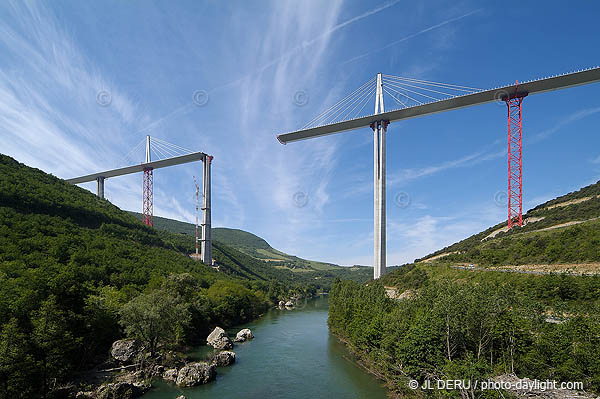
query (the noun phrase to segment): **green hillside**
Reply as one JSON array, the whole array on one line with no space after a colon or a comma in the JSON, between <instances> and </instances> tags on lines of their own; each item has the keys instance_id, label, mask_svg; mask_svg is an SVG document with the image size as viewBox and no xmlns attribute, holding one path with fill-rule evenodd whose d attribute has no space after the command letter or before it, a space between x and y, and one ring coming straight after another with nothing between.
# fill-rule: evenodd
<instances>
[{"instance_id":1,"label":"green hillside","mask_svg":"<svg viewBox=\"0 0 600 399\"><path fill-rule=\"evenodd\" d=\"M269 244L263 239L251 233L236 229L222 228L211 229L213 239L238 249L261 249L272 250ZM194 224L156 216L154 216L154 227L158 229L165 230L173 233L184 234L195 236L195 226ZM142 220L142 213L130 212L140 220Z\"/></svg>"},{"instance_id":2,"label":"green hillside","mask_svg":"<svg viewBox=\"0 0 600 399\"><path fill-rule=\"evenodd\" d=\"M386 382L395 395L406 397L426 397L428 391L408 389L408 380L417 380L420 385L426 380L483 380L511 375L541 380L581 381L587 391L600 393L600 225L600 182L532 208L525 216L527 225L506 231L504 222L407 265L397 268L376 281L364 284L345 281L336 282L330 292L329 328L350 346L363 364ZM448 397L489 397L490 391L445 391ZM510 397L509 393L495 392L491 397Z\"/></svg>"},{"instance_id":3,"label":"green hillside","mask_svg":"<svg viewBox=\"0 0 600 399\"><path fill-rule=\"evenodd\" d=\"M472 263L481 266L523 265L534 264L575 264L600 262L600 181L575 192L562 196L537 206L526 213L523 218L527 222L524 226L505 231L506 221L459 242L415 261L426 261L436 257L436 261L447 263ZM496 233L493 237L489 236Z\"/></svg>"},{"instance_id":4,"label":"green hillside","mask_svg":"<svg viewBox=\"0 0 600 399\"><path fill-rule=\"evenodd\" d=\"M329 263L308 260L284 253L273 248L264 239L253 234L239 229L223 228L214 228L211 230L213 240L223 243L257 259L269 261L275 266L282 266L291 269L338 270L342 267ZM154 216L154 224L156 228L168 231L173 233L184 234L195 236L195 224ZM143 219L140 213L132 212L139 220Z\"/></svg>"},{"instance_id":5,"label":"green hillside","mask_svg":"<svg viewBox=\"0 0 600 399\"><path fill-rule=\"evenodd\" d=\"M232 276L266 281L272 279L285 283L293 287L308 287L315 289L328 291L336 278L345 279L361 282L367 281L372 278L372 268L363 266L347 267L342 267L319 262L309 261L288 255L271 248L265 240L251 233L236 229L222 228L213 228L213 257L219 266L219 271ZM196 250L194 244L195 226L187 223L159 217L154 217L156 232L163 240L182 253L192 253ZM140 220L142 214L130 212Z\"/></svg>"},{"instance_id":6,"label":"green hillside","mask_svg":"<svg viewBox=\"0 0 600 399\"><path fill-rule=\"evenodd\" d=\"M30 168L5 155L0 155L0 398L52 397L54 390L78 378L80 373L106 360L111 343L125 336L140 338L152 352L173 349L201 342L214 325L231 326L251 320L281 299L314 293L317 286L289 271L281 271L221 243L214 244L214 255L222 271L217 271L187 257L194 242L189 237L149 228L128 213L87 191L36 169Z\"/></svg>"}]
</instances>

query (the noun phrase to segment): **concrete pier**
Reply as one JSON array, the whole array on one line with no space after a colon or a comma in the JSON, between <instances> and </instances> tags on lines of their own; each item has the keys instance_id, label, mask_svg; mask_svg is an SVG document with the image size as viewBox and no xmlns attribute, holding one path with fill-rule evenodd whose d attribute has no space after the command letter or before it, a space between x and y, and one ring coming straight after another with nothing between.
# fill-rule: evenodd
<instances>
[{"instance_id":1,"label":"concrete pier","mask_svg":"<svg viewBox=\"0 0 600 399\"><path fill-rule=\"evenodd\" d=\"M380 278L386 271L386 150L385 135L388 123L385 119L372 123L371 127L374 133L374 279ZM375 103L375 114L380 114L384 112L383 91L381 72L377 76Z\"/></svg>"},{"instance_id":2,"label":"concrete pier","mask_svg":"<svg viewBox=\"0 0 600 399\"><path fill-rule=\"evenodd\" d=\"M101 176L97 176L99 177L96 177L97 185L97 196L101 198L104 198L104 182L105 178Z\"/></svg>"},{"instance_id":3,"label":"concrete pier","mask_svg":"<svg viewBox=\"0 0 600 399\"><path fill-rule=\"evenodd\" d=\"M212 251L211 228L211 164L213 157L208 155L204 158L203 195L203 203L202 207L203 215L201 227L202 231L201 250L201 256L202 262L208 265L212 265Z\"/></svg>"}]
</instances>

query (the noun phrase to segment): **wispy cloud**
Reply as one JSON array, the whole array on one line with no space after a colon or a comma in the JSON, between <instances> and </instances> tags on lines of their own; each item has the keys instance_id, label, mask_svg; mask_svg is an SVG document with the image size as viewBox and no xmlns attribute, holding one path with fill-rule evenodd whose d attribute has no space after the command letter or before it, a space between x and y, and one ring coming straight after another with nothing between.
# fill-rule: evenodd
<instances>
[{"instance_id":1,"label":"wispy cloud","mask_svg":"<svg viewBox=\"0 0 600 399\"><path fill-rule=\"evenodd\" d=\"M458 159L452 160L436 165L429 166L421 168L415 168L403 169L390 175L388 178L388 184L391 185L403 184L409 182L409 181L436 174L446 170L461 167L469 166L479 162L483 159L484 152L477 152Z\"/></svg>"},{"instance_id":2,"label":"wispy cloud","mask_svg":"<svg viewBox=\"0 0 600 399\"><path fill-rule=\"evenodd\" d=\"M466 238L473 234L500 222L505 218L505 209L494 204L492 197L491 200L469 206L467 211L458 214L439 216L428 214L422 216L410 223L398 223L393 220L388 221L388 246L391 250L388 257L390 265L407 263Z\"/></svg>"},{"instance_id":3,"label":"wispy cloud","mask_svg":"<svg viewBox=\"0 0 600 399\"><path fill-rule=\"evenodd\" d=\"M472 15L482 10L478 9L457 17L449 19L439 23L426 28L380 47L351 58L341 63L343 64L341 65L350 63L364 58L376 53L384 50L411 39L444 26Z\"/></svg>"},{"instance_id":4,"label":"wispy cloud","mask_svg":"<svg viewBox=\"0 0 600 399\"><path fill-rule=\"evenodd\" d=\"M107 167L116 146L123 144L116 133L134 125L135 121L146 119L132 100L105 77L88 61L42 3L4 2L1 11L9 16L11 23L0 24L0 50L2 54L0 78L0 147L3 153L9 154L30 165L49 170L61 177L70 177ZM107 90L109 106L103 108L98 101L98 94Z\"/></svg>"},{"instance_id":5,"label":"wispy cloud","mask_svg":"<svg viewBox=\"0 0 600 399\"><path fill-rule=\"evenodd\" d=\"M574 122L578 121L592 115L596 114L600 111L600 107L594 107L592 108L585 108L575 112L561 119L550 128L547 129L534 135L531 139L526 141L526 144L532 144L537 143L546 139L553 135L555 133Z\"/></svg>"},{"instance_id":6,"label":"wispy cloud","mask_svg":"<svg viewBox=\"0 0 600 399\"><path fill-rule=\"evenodd\" d=\"M408 263L468 237L473 234L499 222L505 217L505 210L493 203L493 198L488 201L470 205L468 211L447 215L424 214L409 221L398 221L391 217L388 218L387 240L388 246L387 262L388 266L397 265ZM356 238L348 246L356 253L354 256L342 257L339 263L345 265L351 265L355 264L368 265L373 265L372 249L373 245L373 235L371 233Z\"/></svg>"}]
</instances>

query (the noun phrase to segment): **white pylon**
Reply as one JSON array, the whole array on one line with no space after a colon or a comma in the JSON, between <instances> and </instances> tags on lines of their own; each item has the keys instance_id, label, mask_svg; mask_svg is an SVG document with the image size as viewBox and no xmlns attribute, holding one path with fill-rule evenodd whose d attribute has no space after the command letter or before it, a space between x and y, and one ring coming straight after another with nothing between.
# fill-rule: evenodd
<instances>
[{"instance_id":1,"label":"white pylon","mask_svg":"<svg viewBox=\"0 0 600 399\"><path fill-rule=\"evenodd\" d=\"M194 175L193 178L195 186L195 201L196 199L195 208L196 213L195 234L195 253L197 257L199 254L199 240L200 242L199 235L199 187L196 179Z\"/></svg>"},{"instance_id":2,"label":"white pylon","mask_svg":"<svg viewBox=\"0 0 600 399\"><path fill-rule=\"evenodd\" d=\"M202 262L208 265L212 265L212 250L211 227L211 165L213 157L209 155L206 155L204 161L203 192L203 204L202 208L203 212L202 229L201 254Z\"/></svg>"},{"instance_id":3,"label":"white pylon","mask_svg":"<svg viewBox=\"0 0 600 399\"><path fill-rule=\"evenodd\" d=\"M148 134L146 137L146 144L145 159L145 163L150 163L151 161L150 142L150 137Z\"/></svg>"},{"instance_id":4,"label":"white pylon","mask_svg":"<svg viewBox=\"0 0 600 399\"><path fill-rule=\"evenodd\" d=\"M371 126L374 133L374 279L381 277L386 271L386 186L385 184L386 156L385 135L387 128L388 121L383 120L375 122ZM381 73L377 73L377 77L375 101L375 114L380 114L384 112L383 90Z\"/></svg>"}]
</instances>

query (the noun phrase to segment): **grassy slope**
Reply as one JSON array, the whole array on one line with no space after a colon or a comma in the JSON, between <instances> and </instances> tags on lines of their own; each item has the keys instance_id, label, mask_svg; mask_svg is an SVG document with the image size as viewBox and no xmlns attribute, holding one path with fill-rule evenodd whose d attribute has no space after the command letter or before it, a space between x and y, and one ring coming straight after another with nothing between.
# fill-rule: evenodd
<instances>
[{"instance_id":1,"label":"grassy slope","mask_svg":"<svg viewBox=\"0 0 600 399\"><path fill-rule=\"evenodd\" d=\"M543 218L542 220L512 229L506 232L501 232L492 238L483 239L493 232L505 226L505 222L489 228L482 232L433 253L416 261L425 260L437 255L453 252L459 252L440 259L438 261L478 263L483 266L531 264L547 264L600 262L600 219L594 219L600 217L600 182L594 184L537 206L526 213L523 218ZM583 221L584 223L542 231L550 227L573 221ZM578 199L592 197L586 201L558 207L550 206Z\"/></svg>"},{"instance_id":2,"label":"grassy slope","mask_svg":"<svg viewBox=\"0 0 600 399\"><path fill-rule=\"evenodd\" d=\"M239 229L223 228L212 228L212 235L213 239L238 250L257 259L273 261L282 261L273 265L285 266L290 269L338 270L340 266L328 263L308 260L284 253L273 248L263 239L253 234ZM195 236L195 225L193 224L160 217L154 217L155 228L181 234ZM141 220L141 213L130 212L133 214Z\"/></svg>"}]
</instances>

